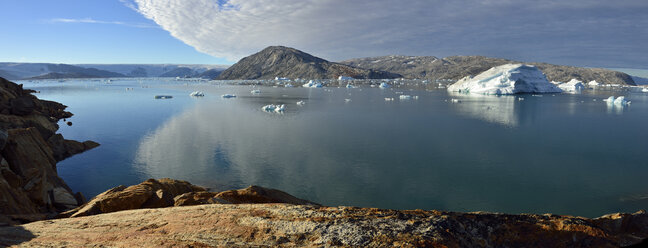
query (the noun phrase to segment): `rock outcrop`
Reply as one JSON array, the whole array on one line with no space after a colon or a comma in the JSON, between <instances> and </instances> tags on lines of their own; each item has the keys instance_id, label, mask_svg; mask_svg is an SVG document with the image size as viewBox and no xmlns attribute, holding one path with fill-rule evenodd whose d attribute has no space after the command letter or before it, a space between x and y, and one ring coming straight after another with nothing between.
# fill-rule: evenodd
<instances>
[{"instance_id":1,"label":"rock outcrop","mask_svg":"<svg viewBox=\"0 0 648 248\"><path fill-rule=\"evenodd\" d=\"M66 106L56 102L41 100L32 95L32 90L24 90L21 86L0 77L0 223L17 223L28 222L54 216L59 212L75 208L84 202L83 196L78 193L76 195L56 173L56 162L64 159L74 154L79 153L99 145L93 141L80 142L64 139L60 134L56 134L58 127L57 123L60 119L72 117L71 113L65 111Z\"/></svg>"},{"instance_id":2,"label":"rock outcrop","mask_svg":"<svg viewBox=\"0 0 648 248\"><path fill-rule=\"evenodd\" d=\"M272 79L279 77L310 79L335 79L341 76L346 76L361 79L397 78L401 76L396 74L376 70L364 69L327 61L295 49L281 46L271 46L257 53L244 58L221 73L216 79L223 80L252 79Z\"/></svg>"},{"instance_id":3,"label":"rock outcrop","mask_svg":"<svg viewBox=\"0 0 648 248\"><path fill-rule=\"evenodd\" d=\"M540 68L550 81L566 82L574 78L584 82L589 82L593 80L609 84L635 85L632 77L624 73L605 69L593 68L586 68L569 66L555 65L544 63L529 63L497 58L492 58L480 56L453 56L440 59L432 56L385 56L379 57L352 59L340 62L340 63L356 67L369 69L380 70L401 74L406 78L414 78L434 80L444 79L457 80L467 76L474 76L496 66L519 63L533 65Z\"/></svg>"},{"instance_id":4,"label":"rock outcrop","mask_svg":"<svg viewBox=\"0 0 648 248\"><path fill-rule=\"evenodd\" d=\"M128 210L146 208L159 208L177 206L185 206L207 204L237 204L260 203L282 203L308 205L318 205L318 204L297 198L282 191L255 186L251 186L244 189L224 191L219 193L213 192L208 192L207 189L193 185L185 181L164 178L159 180L153 179L149 179L137 185L129 186L119 186L111 189L98 195L85 204L74 209L60 214L58 218L71 217L79 217Z\"/></svg>"},{"instance_id":5,"label":"rock outcrop","mask_svg":"<svg viewBox=\"0 0 648 248\"><path fill-rule=\"evenodd\" d=\"M638 244L648 236L648 216L645 212L612 215L593 219L553 215L513 215L489 213L463 213L417 210L390 210L348 207L324 207L305 205L273 204L210 204L194 206L132 210L92 216L42 221L16 226L0 227L0 245L15 245L19 247L238 247L298 247L331 246L354 247L617 247Z\"/></svg>"}]
</instances>

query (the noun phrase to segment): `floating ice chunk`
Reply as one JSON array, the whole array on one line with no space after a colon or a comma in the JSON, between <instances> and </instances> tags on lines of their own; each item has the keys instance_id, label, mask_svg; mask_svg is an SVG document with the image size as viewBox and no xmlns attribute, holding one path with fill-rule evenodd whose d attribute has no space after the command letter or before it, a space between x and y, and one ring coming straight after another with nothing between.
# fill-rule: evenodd
<instances>
[{"instance_id":1,"label":"floating ice chunk","mask_svg":"<svg viewBox=\"0 0 648 248\"><path fill-rule=\"evenodd\" d=\"M394 98L385 98L385 101L394 101Z\"/></svg>"},{"instance_id":2,"label":"floating ice chunk","mask_svg":"<svg viewBox=\"0 0 648 248\"><path fill-rule=\"evenodd\" d=\"M278 105L280 104L274 105L276 104L269 104L271 105L266 105L262 107L262 110L266 112L283 113L285 110L285 106L284 104Z\"/></svg>"},{"instance_id":3,"label":"floating ice chunk","mask_svg":"<svg viewBox=\"0 0 648 248\"><path fill-rule=\"evenodd\" d=\"M299 101L295 103L298 104L296 105L302 106L306 104L306 102L304 101Z\"/></svg>"},{"instance_id":4,"label":"floating ice chunk","mask_svg":"<svg viewBox=\"0 0 648 248\"><path fill-rule=\"evenodd\" d=\"M295 87L291 84L289 83L288 83L284 85L284 87L289 88Z\"/></svg>"},{"instance_id":5,"label":"floating ice chunk","mask_svg":"<svg viewBox=\"0 0 648 248\"><path fill-rule=\"evenodd\" d=\"M644 88L643 87L642 92L648 92L648 88Z\"/></svg>"},{"instance_id":6,"label":"floating ice chunk","mask_svg":"<svg viewBox=\"0 0 648 248\"><path fill-rule=\"evenodd\" d=\"M382 82L379 86L379 88L383 88L383 89L392 87L388 84L384 82Z\"/></svg>"},{"instance_id":7,"label":"floating ice chunk","mask_svg":"<svg viewBox=\"0 0 648 248\"><path fill-rule=\"evenodd\" d=\"M419 96L412 96L412 97L414 100L418 100L419 98Z\"/></svg>"},{"instance_id":8,"label":"floating ice chunk","mask_svg":"<svg viewBox=\"0 0 648 248\"><path fill-rule=\"evenodd\" d=\"M558 85L559 88L566 92L576 93L580 93L585 88L584 84L580 81L576 79L571 79L569 82Z\"/></svg>"},{"instance_id":9,"label":"floating ice chunk","mask_svg":"<svg viewBox=\"0 0 648 248\"><path fill-rule=\"evenodd\" d=\"M303 85L302 86L302 87L309 88L319 88L323 87L322 83L318 82L319 81L310 80L309 82Z\"/></svg>"},{"instance_id":10,"label":"floating ice chunk","mask_svg":"<svg viewBox=\"0 0 648 248\"><path fill-rule=\"evenodd\" d=\"M339 75L338 80L351 80L355 79L352 77L344 76L340 76Z\"/></svg>"},{"instance_id":11,"label":"floating ice chunk","mask_svg":"<svg viewBox=\"0 0 648 248\"><path fill-rule=\"evenodd\" d=\"M221 96L223 97L221 98L235 98L236 96L237 95L229 94L225 94Z\"/></svg>"},{"instance_id":12,"label":"floating ice chunk","mask_svg":"<svg viewBox=\"0 0 648 248\"><path fill-rule=\"evenodd\" d=\"M173 96L167 95L157 95L153 98L158 99L169 99L173 98Z\"/></svg>"},{"instance_id":13,"label":"floating ice chunk","mask_svg":"<svg viewBox=\"0 0 648 248\"><path fill-rule=\"evenodd\" d=\"M631 102L632 101L627 101L624 96L619 96L616 100L614 96L611 96L604 100L609 105L622 106L626 106L630 104Z\"/></svg>"},{"instance_id":14,"label":"floating ice chunk","mask_svg":"<svg viewBox=\"0 0 648 248\"><path fill-rule=\"evenodd\" d=\"M521 97L518 97L518 101L522 101L526 99L523 98Z\"/></svg>"},{"instance_id":15,"label":"floating ice chunk","mask_svg":"<svg viewBox=\"0 0 648 248\"><path fill-rule=\"evenodd\" d=\"M260 90L256 89L257 90L252 90L251 93L254 94L259 94L262 92Z\"/></svg>"},{"instance_id":16,"label":"floating ice chunk","mask_svg":"<svg viewBox=\"0 0 648 248\"><path fill-rule=\"evenodd\" d=\"M457 92L483 94L493 94L498 95L524 93L558 93L563 91L553 84L549 83L545 76L539 69L534 66L518 64L506 64L500 66L494 67L473 77L469 76L461 79L448 87L449 91Z\"/></svg>"},{"instance_id":17,"label":"floating ice chunk","mask_svg":"<svg viewBox=\"0 0 648 248\"><path fill-rule=\"evenodd\" d=\"M453 99L455 98L451 99L451 102L454 103L458 103L462 102L458 99Z\"/></svg>"},{"instance_id":18,"label":"floating ice chunk","mask_svg":"<svg viewBox=\"0 0 648 248\"><path fill-rule=\"evenodd\" d=\"M408 100L412 99L412 96L408 95L400 95L399 98L401 100Z\"/></svg>"},{"instance_id":19,"label":"floating ice chunk","mask_svg":"<svg viewBox=\"0 0 648 248\"><path fill-rule=\"evenodd\" d=\"M275 80L280 81L289 81L290 79L291 78L283 77L275 77Z\"/></svg>"},{"instance_id":20,"label":"floating ice chunk","mask_svg":"<svg viewBox=\"0 0 648 248\"><path fill-rule=\"evenodd\" d=\"M601 84L597 82L598 81L593 80L589 82L588 81L588 86L598 86Z\"/></svg>"},{"instance_id":21,"label":"floating ice chunk","mask_svg":"<svg viewBox=\"0 0 648 248\"><path fill-rule=\"evenodd\" d=\"M190 96L195 97L203 97L204 95L205 94L201 91L195 91L191 93L190 92Z\"/></svg>"},{"instance_id":22,"label":"floating ice chunk","mask_svg":"<svg viewBox=\"0 0 648 248\"><path fill-rule=\"evenodd\" d=\"M347 98L346 100L345 98L345 103L351 102L352 100Z\"/></svg>"},{"instance_id":23,"label":"floating ice chunk","mask_svg":"<svg viewBox=\"0 0 648 248\"><path fill-rule=\"evenodd\" d=\"M347 83L346 88L357 88L357 87L350 84L348 84Z\"/></svg>"}]
</instances>

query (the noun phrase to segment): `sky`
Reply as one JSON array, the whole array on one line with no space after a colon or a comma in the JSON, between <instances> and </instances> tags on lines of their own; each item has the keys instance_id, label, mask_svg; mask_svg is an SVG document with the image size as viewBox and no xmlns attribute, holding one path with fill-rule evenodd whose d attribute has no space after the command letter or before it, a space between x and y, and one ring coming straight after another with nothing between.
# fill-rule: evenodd
<instances>
[{"instance_id":1,"label":"sky","mask_svg":"<svg viewBox=\"0 0 648 248\"><path fill-rule=\"evenodd\" d=\"M3 13L0 17L0 61L25 62L90 63L144 63L231 64L270 45L282 45L296 48L331 61L362 57L390 55L420 55L442 57L457 55L479 55L525 61L592 67L648 69L648 4L647 0L543 0L353 0L60 0L3 0L0 4Z\"/></svg>"}]
</instances>

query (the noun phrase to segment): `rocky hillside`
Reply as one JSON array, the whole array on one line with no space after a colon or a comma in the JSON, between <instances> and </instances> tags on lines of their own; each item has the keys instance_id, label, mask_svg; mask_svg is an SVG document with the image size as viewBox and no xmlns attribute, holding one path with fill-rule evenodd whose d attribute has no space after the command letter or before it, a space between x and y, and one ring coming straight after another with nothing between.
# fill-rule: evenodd
<instances>
[{"instance_id":1,"label":"rocky hillside","mask_svg":"<svg viewBox=\"0 0 648 248\"><path fill-rule=\"evenodd\" d=\"M353 59L340 62L351 66L370 69L387 71L400 74L407 78L423 78L432 80L443 79L457 80L469 75L474 76L493 67L511 63L524 63L506 59L492 58L480 56L453 56L440 59L429 56L425 57L409 56L384 56L380 57ZM605 69L555 65L544 63L525 63L536 66L541 69L550 81L555 81L566 82L574 78L586 82L594 80L601 83L635 85L632 77L624 73Z\"/></svg>"},{"instance_id":2,"label":"rocky hillside","mask_svg":"<svg viewBox=\"0 0 648 248\"><path fill-rule=\"evenodd\" d=\"M221 73L216 79L223 80L250 79L273 79L276 77L281 77L311 79L332 79L341 76L347 76L361 79L370 78L395 78L401 76L395 74L377 70L363 69L338 63L330 62L295 49L281 46L271 46L255 54L244 58Z\"/></svg>"},{"instance_id":3,"label":"rocky hillside","mask_svg":"<svg viewBox=\"0 0 648 248\"><path fill-rule=\"evenodd\" d=\"M24 247L251 247L309 247L332 246L355 247L614 247L647 244L648 230L648 215L643 211L632 214L612 214L593 219L546 214L542 215L515 215L491 213L464 213L416 210L390 210L370 208L342 207L324 207L291 196L281 191L254 186L244 189L212 193L183 181L167 179L155 180L151 179L139 185L111 189L77 209L75 213L86 213L76 217L42 221L14 226L0 226L0 245ZM134 208L147 208L136 210L126 210Z\"/></svg>"},{"instance_id":4,"label":"rocky hillside","mask_svg":"<svg viewBox=\"0 0 648 248\"><path fill-rule=\"evenodd\" d=\"M56 134L58 127L57 122L61 119L68 118L73 115L65 110L66 106L52 101L41 100L32 95L33 91L24 89L19 85L0 77L0 222L27 222L46 218L76 207L84 202L83 195L75 194L57 174L56 169L56 162L64 159L72 155L99 146L93 141L80 142L64 139L61 134Z\"/></svg>"}]
</instances>

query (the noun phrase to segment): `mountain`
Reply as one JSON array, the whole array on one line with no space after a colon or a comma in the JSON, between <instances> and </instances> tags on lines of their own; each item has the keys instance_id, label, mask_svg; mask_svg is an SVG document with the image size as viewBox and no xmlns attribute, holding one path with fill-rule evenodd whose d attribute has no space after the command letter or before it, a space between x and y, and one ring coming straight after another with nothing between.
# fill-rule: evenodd
<instances>
[{"instance_id":1,"label":"mountain","mask_svg":"<svg viewBox=\"0 0 648 248\"><path fill-rule=\"evenodd\" d=\"M53 78L59 78L62 76L68 75L72 78L95 78L118 77L125 77L125 75L119 73L102 70L94 68L86 68L72 65L64 64L36 63L0 63L0 70L4 74L9 74L13 79L36 78L42 79Z\"/></svg>"},{"instance_id":2,"label":"mountain","mask_svg":"<svg viewBox=\"0 0 648 248\"><path fill-rule=\"evenodd\" d=\"M400 74L407 78L423 78L432 80L445 79L458 80L469 75L474 76L493 67L507 64L524 63L524 62L515 61L504 59L479 56L453 56L440 59L430 56L383 56L379 57L362 58L346 60L339 63L357 67L378 70L382 70ZM605 69L555 65L544 63L525 63L526 64L537 66L547 77L551 81L555 81L566 82L573 78L586 82L594 80L599 82L615 84L635 85L632 77L624 73Z\"/></svg>"},{"instance_id":3,"label":"mountain","mask_svg":"<svg viewBox=\"0 0 648 248\"><path fill-rule=\"evenodd\" d=\"M645 78L636 76L632 76L634 82L638 85L648 85L648 78Z\"/></svg>"},{"instance_id":4,"label":"mountain","mask_svg":"<svg viewBox=\"0 0 648 248\"><path fill-rule=\"evenodd\" d=\"M396 78L401 76L396 74L377 70L364 69L342 64L327 61L321 58L316 57L296 49L280 46L270 46L257 53L244 58L220 74L216 79L223 80L248 79L272 79L276 77L301 78L310 79L328 79L337 78L340 76L347 76L357 78Z\"/></svg>"},{"instance_id":5,"label":"mountain","mask_svg":"<svg viewBox=\"0 0 648 248\"><path fill-rule=\"evenodd\" d=\"M209 70L222 71L226 69L229 65L213 65L191 64L79 64L78 66L89 68L95 68L120 73L132 77L174 77L197 76Z\"/></svg>"},{"instance_id":6,"label":"mountain","mask_svg":"<svg viewBox=\"0 0 648 248\"><path fill-rule=\"evenodd\" d=\"M212 69L205 71L197 76L200 78L209 79L214 79L218 77L224 70L222 69Z\"/></svg>"},{"instance_id":7,"label":"mountain","mask_svg":"<svg viewBox=\"0 0 648 248\"><path fill-rule=\"evenodd\" d=\"M158 76L161 77L193 77L197 76L197 73L193 70L190 68L184 67L181 67L177 68L167 72L160 75Z\"/></svg>"}]
</instances>

